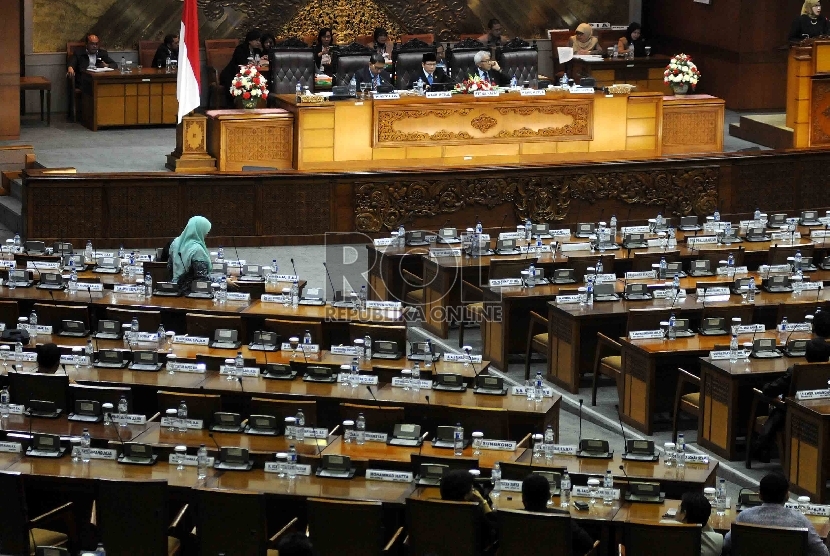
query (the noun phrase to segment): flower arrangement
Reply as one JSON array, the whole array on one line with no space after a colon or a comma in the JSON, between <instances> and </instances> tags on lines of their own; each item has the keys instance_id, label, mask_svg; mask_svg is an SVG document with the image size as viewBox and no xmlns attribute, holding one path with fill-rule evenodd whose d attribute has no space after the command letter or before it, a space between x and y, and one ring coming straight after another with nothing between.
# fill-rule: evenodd
<instances>
[{"instance_id":1,"label":"flower arrangement","mask_svg":"<svg viewBox=\"0 0 830 556\"><path fill-rule=\"evenodd\" d=\"M476 91L486 91L493 90L495 87L490 81L484 80L478 75L470 75L463 82L455 84L453 91L457 93L473 93Z\"/></svg>"},{"instance_id":2,"label":"flower arrangement","mask_svg":"<svg viewBox=\"0 0 830 556\"><path fill-rule=\"evenodd\" d=\"M691 57L682 53L675 56L671 59L664 72L664 83L674 86L691 86L693 91L701 77L701 73L693 62Z\"/></svg>"},{"instance_id":3,"label":"flower arrangement","mask_svg":"<svg viewBox=\"0 0 830 556\"><path fill-rule=\"evenodd\" d=\"M244 104L251 103L255 104L261 98L266 98L269 92L267 88L267 78L260 73L254 65L248 65L241 68L239 72L234 78L229 89L232 96L240 98Z\"/></svg>"}]
</instances>

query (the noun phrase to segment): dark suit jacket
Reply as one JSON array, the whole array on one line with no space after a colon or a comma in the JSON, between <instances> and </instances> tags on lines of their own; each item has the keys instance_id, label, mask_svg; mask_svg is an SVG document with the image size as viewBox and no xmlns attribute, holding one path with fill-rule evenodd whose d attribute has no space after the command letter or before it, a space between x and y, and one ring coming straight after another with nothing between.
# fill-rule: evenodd
<instances>
[{"instance_id":1,"label":"dark suit jacket","mask_svg":"<svg viewBox=\"0 0 830 556\"><path fill-rule=\"evenodd\" d=\"M493 84L499 86L508 86L511 79L499 71L491 69L488 73L489 73L490 79ZM473 76L480 75L480 71L477 66L474 71Z\"/></svg>"},{"instance_id":2,"label":"dark suit jacket","mask_svg":"<svg viewBox=\"0 0 830 556\"><path fill-rule=\"evenodd\" d=\"M433 83L449 83L449 78L442 68L436 68L433 74ZM420 72L414 75L409 85L409 88L413 88L415 84L418 80L420 78L428 89L429 83L426 73L422 68Z\"/></svg>"},{"instance_id":3,"label":"dark suit jacket","mask_svg":"<svg viewBox=\"0 0 830 556\"><path fill-rule=\"evenodd\" d=\"M164 68L168 57L172 60L177 60L178 56L178 50L170 50L166 44L161 44L156 51L151 64L151 67L156 68Z\"/></svg>"},{"instance_id":4,"label":"dark suit jacket","mask_svg":"<svg viewBox=\"0 0 830 556\"><path fill-rule=\"evenodd\" d=\"M89 58L85 47L74 50L72 57L70 59L70 65L78 76L81 72L89 67ZM97 67L104 67L104 65L111 67L117 67L117 63L109 56L106 50L100 48L97 52Z\"/></svg>"},{"instance_id":5,"label":"dark suit jacket","mask_svg":"<svg viewBox=\"0 0 830 556\"><path fill-rule=\"evenodd\" d=\"M373 83L374 77L371 73L367 65L355 72L354 76L359 90L360 88L360 83ZM394 85L390 75L384 69L379 73L383 84Z\"/></svg>"},{"instance_id":6,"label":"dark suit jacket","mask_svg":"<svg viewBox=\"0 0 830 556\"><path fill-rule=\"evenodd\" d=\"M231 59L227 66L221 72L219 78L219 82L226 91L230 88L232 80L239 72L240 66L248 64L248 57L252 55L248 43L238 45L235 49ZM261 54L258 50L254 50L254 54Z\"/></svg>"}]
</instances>

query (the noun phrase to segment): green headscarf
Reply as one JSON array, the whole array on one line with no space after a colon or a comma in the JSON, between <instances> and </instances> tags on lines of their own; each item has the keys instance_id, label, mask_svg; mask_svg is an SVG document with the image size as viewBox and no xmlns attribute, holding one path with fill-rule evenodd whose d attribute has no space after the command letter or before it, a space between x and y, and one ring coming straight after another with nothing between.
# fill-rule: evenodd
<instances>
[{"instance_id":1,"label":"green headscarf","mask_svg":"<svg viewBox=\"0 0 830 556\"><path fill-rule=\"evenodd\" d=\"M170 256L173 262L173 281L177 282L181 276L190 270L192 259L207 261L209 271L212 270L210 255L205 243L205 236L211 231L211 222L202 216L192 216L188 222L182 233L172 243L170 249Z\"/></svg>"}]
</instances>

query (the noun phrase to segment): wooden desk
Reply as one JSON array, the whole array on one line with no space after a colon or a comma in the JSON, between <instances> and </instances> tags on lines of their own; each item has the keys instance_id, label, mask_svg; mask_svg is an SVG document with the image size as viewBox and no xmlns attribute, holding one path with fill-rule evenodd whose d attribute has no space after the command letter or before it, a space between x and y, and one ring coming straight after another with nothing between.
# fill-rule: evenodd
<instances>
[{"instance_id":1,"label":"wooden desk","mask_svg":"<svg viewBox=\"0 0 830 556\"><path fill-rule=\"evenodd\" d=\"M208 152L217 159L218 171L241 171L246 166L256 166L277 169L292 169L292 154L293 144L292 129L294 116L283 109L258 108L253 110L233 109L208 111Z\"/></svg>"},{"instance_id":2,"label":"wooden desk","mask_svg":"<svg viewBox=\"0 0 830 556\"><path fill-rule=\"evenodd\" d=\"M178 105L176 94L176 74L146 67L139 71L135 69L131 73L123 74L117 70L106 72L95 72L83 71L80 76L81 100L83 109L82 122L84 126L94 131L101 127L137 126L142 125L174 125L177 119Z\"/></svg>"},{"instance_id":3,"label":"wooden desk","mask_svg":"<svg viewBox=\"0 0 830 556\"><path fill-rule=\"evenodd\" d=\"M39 76L20 76L20 90L23 92L31 90L37 90L40 94L40 101L41 121L44 121L44 92L46 103L46 118L47 126L51 126L51 83L47 78ZM21 104L21 113L25 112L25 105Z\"/></svg>"},{"instance_id":4,"label":"wooden desk","mask_svg":"<svg viewBox=\"0 0 830 556\"><path fill-rule=\"evenodd\" d=\"M785 429L785 453L782 459L782 465L791 485L790 489L795 493L810 496L813 503L827 503L830 499L830 493L827 488L827 482L830 477L830 457L827 452L830 447L830 400L824 399L797 401L792 398L787 398L787 413Z\"/></svg>"},{"instance_id":5,"label":"wooden desk","mask_svg":"<svg viewBox=\"0 0 830 556\"><path fill-rule=\"evenodd\" d=\"M623 58L605 58L593 60L574 58L570 63L572 67L572 77L578 84L581 78L592 77L596 80L596 89L616 84L629 84L637 86L637 92L657 92L668 95L671 91L670 87L663 82L665 67L669 64L670 56L657 54L648 57L636 57L630 60Z\"/></svg>"},{"instance_id":6,"label":"wooden desk","mask_svg":"<svg viewBox=\"0 0 830 556\"><path fill-rule=\"evenodd\" d=\"M667 96L663 100L662 151L663 155L716 152L723 151L724 120L725 100L708 95L694 94L693 95Z\"/></svg>"},{"instance_id":7,"label":"wooden desk","mask_svg":"<svg viewBox=\"0 0 830 556\"><path fill-rule=\"evenodd\" d=\"M129 425L125 427L118 427L118 433L112 425L105 425L101 422L95 423L87 423L68 420L66 413L55 419L31 418L21 415L10 415L0 429L7 432L28 433L30 432L57 435L64 439L69 437L81 438L84 428L88 430L93 439L105 441L119 441L119 433L124 441L133 441L144 433L153 424L139 425Z\"/></svg>"}]
</instances>

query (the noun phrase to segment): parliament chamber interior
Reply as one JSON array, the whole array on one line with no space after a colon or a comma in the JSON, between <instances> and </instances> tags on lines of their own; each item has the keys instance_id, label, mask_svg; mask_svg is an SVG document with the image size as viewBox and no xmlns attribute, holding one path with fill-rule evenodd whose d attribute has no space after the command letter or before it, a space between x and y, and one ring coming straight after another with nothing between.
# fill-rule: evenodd
<instances>
[{"instance_id":1,"label":"parliament chamber interior","mask_svg":"<svg viewBox=\"0 0 830 556\"><path fill-rule=\"evenodd\" d=\"M830 555L830 256L830 27L819 0L525 0L303 1L184 0L12 0L4 6L0 95L0 555L232 556L657 555Z\"/></svg>"}]
</instances>

